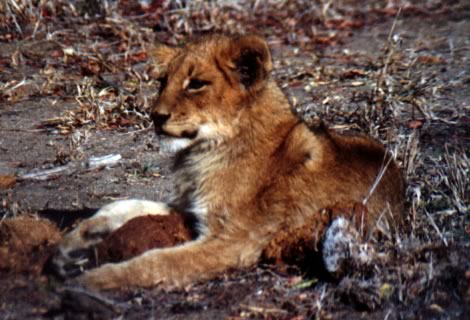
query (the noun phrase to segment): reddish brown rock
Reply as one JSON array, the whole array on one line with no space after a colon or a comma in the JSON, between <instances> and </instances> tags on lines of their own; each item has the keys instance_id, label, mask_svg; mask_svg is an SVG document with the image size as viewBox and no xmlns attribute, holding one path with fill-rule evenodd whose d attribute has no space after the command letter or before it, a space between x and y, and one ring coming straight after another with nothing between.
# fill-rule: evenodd
<instances>
[{"instance_id":1,"label":"reddish brown rock","mask_svg":"<svg viewBox=\"0 0 470 320\"><path fill-rule=\"evenodd\" d=\"M41 273L47 260L62 237L61 233L56 226L47 220L31 217L22 217L7 219L0 223L0 271L7 272L25 272L37 275Z\"/></svg>"},{"instance_id":2,"label":"reddish brown rock","mask_svg":"<svg viewBox=\"0 0 470 320\"><path fill-rule=\"evenodd\" d=\"M165 216L159 216L151 215L134 218L105 238L96 248L98 265L108 262L115 262L127 260L151 249L169 247L180 244L193 238L191 230L185 222L182 216L175 214Z\"/></svg>"}]
</instances>

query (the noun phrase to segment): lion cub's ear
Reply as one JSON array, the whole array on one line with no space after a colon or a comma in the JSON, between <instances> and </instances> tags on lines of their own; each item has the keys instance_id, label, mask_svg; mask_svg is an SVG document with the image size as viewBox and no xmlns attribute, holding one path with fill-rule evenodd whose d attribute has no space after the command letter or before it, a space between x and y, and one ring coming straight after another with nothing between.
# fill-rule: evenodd
<instances>
[{"instance_id":1,"label":"lion cub's ear","mask_svg":"<svg viewBox=\"0 0 470 320\"><path fill-rule=\"evenodd\" d=\"M253 91L256 91L261 88L272 69L272 62L269 48L265 40L255 35L246 35L233 38L231 41L229 46L222 52L220 56L227 66L235 75L238 81L246 88Z\"/></svg>"},{"instance_id":2,"label":"lion cub's ear","mask_svg":"<svg viewBox=\"0 0 470 320\"><path fill-rule=\"evenodd\" d=\"M156 73L161 74L165 72L169 64L180 52L182 48L174 47L162 44L159 44L154 48L150 51L150 55L153 59L157 68Z\"/></svg>"}]
</instances>

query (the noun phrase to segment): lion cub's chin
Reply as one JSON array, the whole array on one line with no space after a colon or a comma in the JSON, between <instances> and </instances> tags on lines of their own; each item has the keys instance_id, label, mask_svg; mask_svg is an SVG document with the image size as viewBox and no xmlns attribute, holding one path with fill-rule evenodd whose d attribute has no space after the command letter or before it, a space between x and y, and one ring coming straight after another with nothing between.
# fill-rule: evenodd
<instances>
[{"instance_id":1,"label":"lion cub's chin","mask_svg":"<svg viewBox=\"0 0 470 320\"><path fill-rule=\"evenodd\" d=\"M193 142L191 139L187 138L172 137L166 136L160 136L158 137L159 143L159 153L162 155L171 155L190 146Z\"/></svg>"}]
</instances>

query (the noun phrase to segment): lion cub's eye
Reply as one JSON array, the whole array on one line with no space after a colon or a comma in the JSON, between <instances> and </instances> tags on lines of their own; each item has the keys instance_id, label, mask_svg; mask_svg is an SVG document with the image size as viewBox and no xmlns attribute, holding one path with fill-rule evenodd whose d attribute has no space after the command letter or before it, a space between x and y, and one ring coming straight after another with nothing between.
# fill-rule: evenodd
<instances>
[{"instance_id":1,"label":"lion cub's eye","mask_svg":"<svg viewBox=\"0 0 470 320\"><path fill-rule=\"evenodd\" d=\"M166 86L167 82L167 76L164 76L159 78L156 80L160 83L159 89L160 94Z\"/></svg>"},{"instance_id":2,"label":"lion cub's eye","mask_svg":"<svg viewBox=\"0 0 470 320\"><path fill-rule=\"evenodd\" d=\"M158 82L162 84L167 82L167 76L161 76L163 77L159 77L157 80Z\"/></svg>"},{"instance_id":3,"label":"lion cub's eye","mask_svg":"<svg viewBox=\"0 0 470 320\"><path fill-rule=\"evenodd\" d=\"M191 79L188 84L186 88L189 91L196 91L201 89L210 84L210 83L211 82L198 79Z\"/></svg>"}]
</instances>

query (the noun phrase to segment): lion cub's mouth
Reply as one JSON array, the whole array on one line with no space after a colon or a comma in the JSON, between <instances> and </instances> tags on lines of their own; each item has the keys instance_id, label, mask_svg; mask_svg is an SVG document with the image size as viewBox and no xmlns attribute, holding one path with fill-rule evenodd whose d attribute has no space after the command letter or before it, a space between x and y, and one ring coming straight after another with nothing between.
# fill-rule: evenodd
<instances>
[{"instance_id":1,"label":"lion cub's mouth","mask_svg":"<svg viewBox=\"0 0 470 320\"><path fill-rule=\"evenodd\" d=\"M190 131L182 131L179 135L175 135L169 132L161 130L157 130L160 147L160 154L173 154L188 147L194 143L194 141L198 134L198 130Z\"/></svg>"},{"instance_id":2,"label":"lion cub's mouth","mask_svg":"<svg viewBox=\"0 0 470 320\"><path fill-rule=\"evenodd\" d=\"M159 144L160 150L159 149L160 154L167 155L171 155L192 145L198 135L198 130L182 130L177 128L169 127L155 126L155 130L158 137Z\"/></svg>"},{"instance_id":3,"label":"lion cub's mouth","mask_svg":"<svg viewBox=\"0 0 470 320\"><path fill-rule=\"evenodd\" d=\"M155 132L160 136L165 136L177 138L184 138L193 139L197 137L198 133L198 129L186 129L182 130L181 128L169 126L155 126Z\"/></svg>"},{"instance_id":4,"label":"lion cub's mouth","mask_svg":"<svg viewBox=\"0 0 470 320\"><path fill-rule=\"evenodd\" d=\"M163 155L171 155L176 153L181 150L185 149L193 144L193 140L188 138L176 137L165 135L160 135L158 136L159 146L159 153Z\"/></svg>"}]
</instances>

